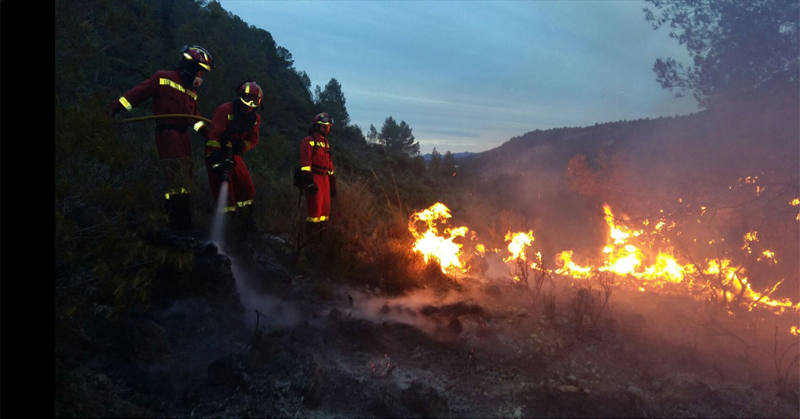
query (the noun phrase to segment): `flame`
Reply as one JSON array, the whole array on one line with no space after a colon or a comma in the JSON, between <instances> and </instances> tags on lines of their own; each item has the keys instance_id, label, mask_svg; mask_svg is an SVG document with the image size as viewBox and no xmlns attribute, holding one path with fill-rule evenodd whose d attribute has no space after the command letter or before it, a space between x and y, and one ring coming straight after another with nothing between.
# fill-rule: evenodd
<instances>
[{"instance_id":1,"label":"flame","mask_svg":"<svg viewBox=\"0 0 800 419\"><path fill-rule=\"evenodd\" d=\"M409 230L416 240L412 250L422 254L426 263L434 259L438 262L443 273L461 271L465 273L466 269L460 259L462 244L453 241L459 237L464 237L469 230L464 226L453 228L444 228L443 235L439 234L437 223L445 224L452 216L449 209L444 204L437 202L430 207L412 214L409 224ZM415 225L422 221L428 229L420 234Z\"/></svg>"},{"instance_id":2,"label":"flame","mask_svg":"<svg viewBox=\"0 0 800 419\"><path fill-rule=\"evenodd\" d=\"M795 197L791 202L790 200L790 205L793 206L800 206L800 198Z\"/></svg>"},{"instance_id":3,"label":"flame","mask_svg":"<svg viewBox=\"0 0 800 419\"><path fill-rule=\"evenodd\" d=\"M525 252L526 247L530 246L535 239L532 230L530 230L526 233L522 232L514 233L508 231L504 237L505 241L510 241L507 248L510 254L511 255L503 259L504 262L507 262L519 260L523 261L527 260Z\"/></svg>"},{"instance_id":4,"label":"flame","mask_svg":"<svg viewBox=\"0 0 800 419\"><path fill-rule=\"evenodd\" d=\"M800 336L800 327L796 326L791 326L790 333L791 334L795 336Z\"/></svg>"},{"instance_id":5,"label":"flame","mask_svg":"<svg viewBox=\"0 0 800 419\"><path fill-rule=\"evenodd\" d=\"M588 266L582 266L575 264L572 260L573 250L566 250L568 251L563 251L559 254L559 258L562 262L562 268L556 269L556 273L582 279L589 278L592 274L592 268Z\"/></svg>"},{"instance_id":6,"label":"flame","mask_svg":"<svg viewBox=\"0 0 800 419\"><path fill-rule=\"evenodd\" d=\"M538 252L529 256L526 251L535 241L533 230L513 233L509 230L503 239L507 242L508 257L503 258L503 262L516 264L512 270L512 280L521 281L526 268L540 269L566 277L578 279L588 279L602 272L617 275L623 281L614 281L621 286L630 286L643 292L647 289L658 289L665 292L687 294L699 299L711 296L716 300L731 304L744 304L750 311L757 307L769 308L777 314L789 310L800 311L800 303L793 303L789 298L775 299L770 297L782 283L783 279L774 284L771 288L760 292L753 290L745 268L728 259L705 259L698 265L681 262L670 247L659 249L651 249L654 238L662 237L665 229L675 228L676 223L662 218L648 233L630 228L617 220L609 204L603 204L604 218L608 228L606 243L595 262L579 264L573 260L574 250L565 250L558 253L556 259L557 268L551 272L542 265L542 253ZM467 235L468 227L445 228L440 235L438 226L445 224L451 217L450 210L441 203L436 203L427 209L414 213L409 223L409 229L416 239L413 250L422 253L427 264L433 258L439 263L443 273L462 271L466 272L469 268L460 259L462 245L454 240ZM758 230L744 233L742 250L752 253L751 243L758 242ZM774 252L765 248L757 260L775 264L779 263ZM482 256L487 252L501 252L498 248L488 249L482 242L475 245L475 252ZM421 224L426 227L421 234L416 227ZM649 227L650 221L646 219L643 224ZM713 245L717 239L705 241ZM470 239L477 240L473 231Z\"/></svg>"},{"instance_id":7,"label":"flame","mask_svg":"<svg viewBox=\"0 0 800 419\"><path fill-rule=\"evenodd\" d=\"M604 210L606 223L609 225L610 231L609 235L613 240L615 244L623 244L630 236L636 237L642 234L642 230L632 231L623 226L618 226L614 221L614 217L610 207L607 203L602 206Z\"/></svg>"}]
</instances>

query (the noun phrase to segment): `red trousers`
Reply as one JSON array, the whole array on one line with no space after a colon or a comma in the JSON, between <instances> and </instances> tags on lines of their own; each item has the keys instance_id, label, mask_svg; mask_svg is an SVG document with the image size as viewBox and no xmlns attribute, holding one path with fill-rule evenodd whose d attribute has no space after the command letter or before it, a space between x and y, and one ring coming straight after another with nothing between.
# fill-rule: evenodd
<instances>
[{"instance_id":1,"label":"red trousers","mask_svg":"<svg viewBox=\"0 0 800 419\"><path fill-rule=\"evenodd\" d=\"M313 180L318 189L314 195L307 193L307 217L306 221L315 223L328 221L330 217L330 187L329 176L326 174L321 174L313 173Z\"/></svg>"},{"instance_id":2,"label":"red trousers","mask_svg":"<svg viewBox=\"0 0 800 419\"><path fill-rule=\"evenodd\" d=\"M233 156L235 164L229 173L230 180L230 184L228 188L228 196L225 208L225 212L235 211L238 208L242 208L253 204L255 189L249 172L241 156L237 154ZM218 200L221 183L221 178L220 174L210 168L210 164L206 163L209 182L214 202Z\"/></svg>"}]
</instances>

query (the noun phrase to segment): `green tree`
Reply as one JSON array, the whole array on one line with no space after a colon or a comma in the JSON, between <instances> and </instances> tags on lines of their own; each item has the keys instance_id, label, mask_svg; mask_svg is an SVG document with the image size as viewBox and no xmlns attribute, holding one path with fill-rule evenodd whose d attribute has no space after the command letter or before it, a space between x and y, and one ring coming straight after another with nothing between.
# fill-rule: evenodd
<instances>
[{"instance_id":1,"label":"green tree","mask_svg":"<svg viewBox=\"0 0 800 419\"><path fill-rule=\"evenodd\" d=\"M336 125L342 127L346 126L350 123L349 115L345 106L346 100L341 88L341 84L333 77L326 85L323 91L316 85L315 98L315 106L319 112L327 112L333 119Z\"/></svg>"},{"instance_id":2,"label":"green tree","mask_svg":"<svg viewBox=\"0 0 800 419\"><path fill-rule=\"evenodd\" d=\"M671 30L669 35L686 47L693 61L692 65L685 66L673 58L657 59L653 67L659 83L664 87L676 92L678 97L691 92L701 107L709 108L719 103L747 98L749 94L767 89L771 91L797 91L800 56L798 52L798 21L800 2L785 0L645 0L657 10L643 9L647 20L656 29L666 24Z\"/></svg>"},{"instance_id":3,"label":"green tree","mask_svg":"<svg viewBox=\"0 0 800 419\"><path fill-rule=\"evenodd\" d=\"M455 172L456 166L455 159L452 153L448 150L445 154L442 160L441 166L443 173L447 175L451 175Z\"/></svg>"},{"instance_id":4,"label":"green tree","mask_svg":"<svg viewBox=\"0 0 800 419\"><path fill-rule=\"evenodd\" d=\"M409 156L415 156L419 154L419 143L414 141L415 137L413 136L411 127L403 120L399 125L390 115L384 122L378 138L381 144L384 145L389 152L399 154L403 154Z\"/></svg>"},{"instance_id":5,"label":"green tree","mask_svg":"<svg viewBox=\"0 0 800 419\"><path fill-rule=\"evenodd\" d=\"M430 160L428 166L430 172L435 175L439 173L441 166L441 154L437 151L435 146L432 151Z\"/></svg>"}]
</instances>

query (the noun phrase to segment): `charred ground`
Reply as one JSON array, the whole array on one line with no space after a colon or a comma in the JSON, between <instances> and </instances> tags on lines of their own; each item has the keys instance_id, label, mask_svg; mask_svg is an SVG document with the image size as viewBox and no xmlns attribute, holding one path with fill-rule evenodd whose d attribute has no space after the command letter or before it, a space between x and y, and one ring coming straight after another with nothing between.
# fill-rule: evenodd
<instances>
[{"instance_id":1,"label":"charred ground","mask_svg":"<svg viewBox=\"0 0 800 419\"><path fill-rule=\"evenodd\" d=\"M227 256L218 255L215 246L188 242L183 246L208 255L184 280L194 283L192 292L167 291L148 308L134 309L115 321L107 319L100 308L86 318L60 329L56 354L56 416L232 416L531 417L630 417L653 416L708 417L796 417L797 392L776 392L774 371L768 368L770 357L698 323L685 320L700 315L694 301L673 297L617 295L605 314L589 314L578 327L577 301L587 292L567 286L552 289L550 297L537 304L513 282L498 284L472 277L396 297L377 295L375 290L357 290L314 272L282 269L280 241L264 236L238 249L236 258L255 260L235 276ZM724 330L741 334L724 310L702 312ZM242 306L249 292L264 296L260 306ZM669 327L686 330L665 334ZM165 284L179 279L161 278Z\"/></svg>"}]
</instances>

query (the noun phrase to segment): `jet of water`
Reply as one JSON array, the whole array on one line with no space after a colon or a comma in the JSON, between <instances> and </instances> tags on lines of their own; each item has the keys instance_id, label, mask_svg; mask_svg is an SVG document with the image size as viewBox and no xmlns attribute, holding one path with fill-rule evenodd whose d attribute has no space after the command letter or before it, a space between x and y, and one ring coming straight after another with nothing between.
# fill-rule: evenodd
<instances>
[{"instance_id":1,"label":"jet of water","mask_svg":"<svg viewBox=\"0 0 800 419\"><path fill-rule=\"evenodd\" d=\"M229 183L224 181L221 184L215 212L210 233L210 241L216 243L220 246L223 244L224 235L225 213L224 209L227 201Z\"/></svg>"}]
</instances>

